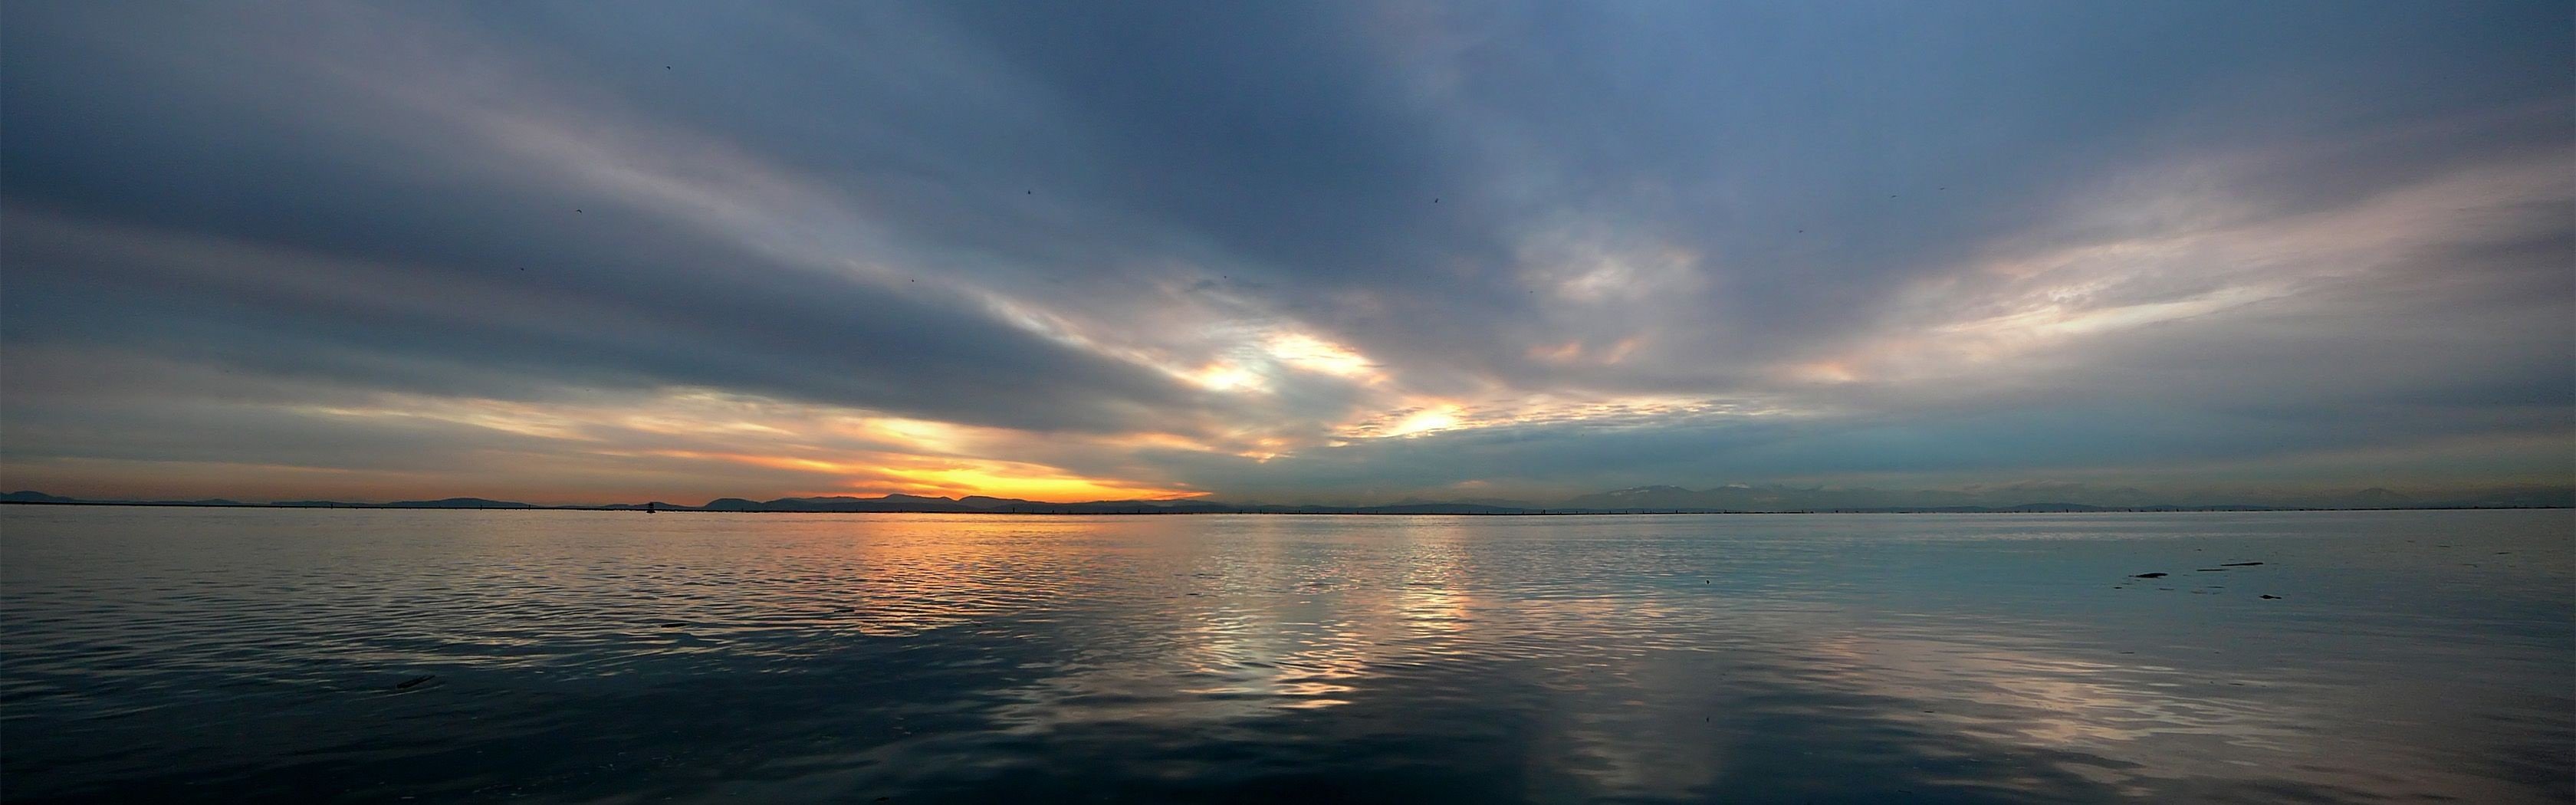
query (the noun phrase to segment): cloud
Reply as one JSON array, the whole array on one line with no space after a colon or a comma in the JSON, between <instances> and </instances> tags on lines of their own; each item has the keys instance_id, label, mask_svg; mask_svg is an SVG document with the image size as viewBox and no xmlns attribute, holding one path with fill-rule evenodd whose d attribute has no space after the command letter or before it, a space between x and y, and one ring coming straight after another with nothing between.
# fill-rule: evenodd
<instances>
[{"instance_id":1,"label":"cloud","mask_svg":"<svg viewBox=\"0 0 2576 805\"><path fill-rule=\"evenodd\" d=\"M657 497L802 492L838 484L952 491L983 483L1271 498L1395 497L1480 483L1530 494L1772 478L2169 478L2187 468L2302 484L2339 471L2301 457L2377 450L2379 475L2519 479L2576 472L2526 447L2573 444L2576 197L2563 18L2541 7L2053 6L1622 7L1398 2L1266 7L1153 4L1051 9L786 3L745 10L642 3L611 14L569 5L11 6L0 29L0 367L8 476L36 486L86 460L85 484L150 490L179 463L236 461L444 488L520 461L516 482L587 495L668 485ZM808 433L835 416L957 436L945 447ZM2479 471L2442 444L2517 444ZM644 427L705 420L781 431Z\"/></svg>"}]
</instances>

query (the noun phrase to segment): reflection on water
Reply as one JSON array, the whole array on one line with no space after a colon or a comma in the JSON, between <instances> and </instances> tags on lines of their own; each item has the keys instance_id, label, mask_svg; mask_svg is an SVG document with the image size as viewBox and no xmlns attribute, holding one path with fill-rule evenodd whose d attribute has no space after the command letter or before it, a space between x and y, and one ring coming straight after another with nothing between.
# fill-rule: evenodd
<instances>
[{"instance_id":1,"label":"reflection on water","mask_svg":"<svg viewBox=\"0 0 2576 805\"><path fill-rule=\"evenodd\" d=\"M277 511L13 506L0 517L0 787L12 800L341 799L1028 801L1877 801L2538 802L2576 800L2576 560L2568 511L2019 516L1686 516L1529 518L824 516L530 512Z\"/></svg>"}]
</instances>

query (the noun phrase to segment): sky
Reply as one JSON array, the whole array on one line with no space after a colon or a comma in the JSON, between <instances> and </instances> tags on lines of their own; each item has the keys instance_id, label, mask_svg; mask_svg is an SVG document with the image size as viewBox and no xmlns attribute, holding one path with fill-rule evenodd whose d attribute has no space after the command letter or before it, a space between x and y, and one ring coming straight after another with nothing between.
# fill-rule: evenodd
<instances>
[{"instance_id":1,"label":"sky","mask_svg":"<svg viewBox=\"0 0 2576 805\"><path fill-rule=\"evenodd\" d=\"M2576 481L2576 16L2565 2L1103 3L153 3L16 1L0 7L0 486L81 496L390 499L468 495L556 503L887 493L1365 503L1411 498L1544 500L1643 484L1988 489L2043 485L2245 497L2382 487L2417 493Z\"/></svg>"}]
</instances>

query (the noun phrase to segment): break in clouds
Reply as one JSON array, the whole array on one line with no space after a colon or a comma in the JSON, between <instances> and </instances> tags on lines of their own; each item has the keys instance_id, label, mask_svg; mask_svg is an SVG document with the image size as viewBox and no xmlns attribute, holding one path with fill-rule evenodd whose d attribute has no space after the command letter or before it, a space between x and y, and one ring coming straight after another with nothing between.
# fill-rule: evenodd
<instances>
[{"instance_id":1,"label":"break in clouds","mask_svg":"<svg viewBox=\"0 0 2576 805\"><path fill-rule=\"evenodd\" d=\"M2433 493L2576 477L2576 96L2566 8L2551 3L1339 4L216 4L14 3L0 30L0 485L87 496L394 497L466 494L559 502L901 492L1072 500L1205 494L1233 500L1378 502L1406 497L1553 499L1631 485L1761 483L1951 490L2032 485L2256 496L2376 486Z\"/></svg>"}]
</instances>

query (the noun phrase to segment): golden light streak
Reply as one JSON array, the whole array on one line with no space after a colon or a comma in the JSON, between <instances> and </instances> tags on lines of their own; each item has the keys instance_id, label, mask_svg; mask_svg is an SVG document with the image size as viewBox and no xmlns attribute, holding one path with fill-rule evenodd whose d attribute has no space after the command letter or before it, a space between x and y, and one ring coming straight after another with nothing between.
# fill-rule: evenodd
<instances>
[{"instance_id":1,"label":"golden light streak","mask_svg":"<svg viewBox=\"0 0 2576 805\"><path fill-rule=\"evenodd\" d=\"M886 417L862 417L850 423L856 431L869 437L902 445L912 449L944 454L960 452L967 449L969 436L965 428L948 423L906 418Z\"/></svg>"},{"instance_id":2,"label":"golden light streak","mask_svg":"<svg viewBox=\"0 0 2576 805\"><path fill-rule=\"evenodd\" d=\"M854 492L956 497L983 495L1049 502L1078 502L1102 500L1167 500L1203 496L1203 491L1073 475L1051 467L1031 463L982 459L963 459L885 454L833 459L736 453L669 450L650 453L663 457L724 461L754 466L839 477L840 495Z\"/></svg>"},{"instance_id":3,"label":"golden light streak","mask_svg":"<svg viewBox=\"0 0 2576 805\"><path fill-rule=\"evenodd\" d=\"M1052 502L1076 502L1106 500L1168 500L1204 496L1206 492L1060 475L1045 477L1008 474L1028 471L1015 468L1033 466L1004 462L977 462L977 466L927 470L892 469L887 472L912 484L914 488L935 489L946 495L957 496L977 494Z\"/></svg>"},{"instance_id":4,"label":"golden light streak","mask_svg":"<svg viewBox=\"0 0 2576 805\"><path fill-rule=\"evenodd\" d=\"M1268 391L1268 380L1259 374L1231 364L1215 363L1202 368L1196 372L1183 376L1188 380L1211 391Z\"/></svg>"},{"instance_id":5,"label":"golden light streak","mask_svg":"<svg viewBox=\"0 0 2576 805\"><path fill-rule=\"evenodd\" d=\"M1611 428L1811 414L1816 410L1787 408L1757 399L1728 399L1657 395L1564 399L1549 394L1475 402L1437 397L1408 397L1393 409L1336 425L1325 445L1337 447L1358 440L1417 437L1425 434L1488 428L1535 425L1578 425Z\"/></svg>"},{"instance_id":6,"label":"golden light streak","mask_svg":"<svg viewBox=\"0 0 2576 805\"><path fill-rule=\"evenodd\" d=\"M338 418L371 419L417 419L447 422L536 437L575 441L597 441L596 437L583 433L581 418L567 416L532 405L483 400L447 400L402 396L369 406L285 406L287 411Z\"/></svg>"},{"instance_id":7,"label":"golden light streak","mask_svg":"<svg viewBox=\"0 0 2576 805\"><path fill-rule=\"evenodd\" d=\"M1352 379L1374 379L1380 376L1377 366L1363 355L1347 347L1303 333L1290 332L1272 336L1264 345L1270 356L1284 364L1301 369Z\"/></svg>"},{"instance_id":8,"label":"golden light streak","mask_svg":"<svg viewBox=\"0 0 2576 805\"><path fill-rule=\"evenodd\" d=\"M1412 413L1384 432L1382 436L1399 437L1448 429L1458 424L1458 417L1463 409L1455 405L1446 405Z\"/></svg>"}]
</instances>

